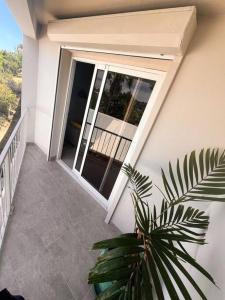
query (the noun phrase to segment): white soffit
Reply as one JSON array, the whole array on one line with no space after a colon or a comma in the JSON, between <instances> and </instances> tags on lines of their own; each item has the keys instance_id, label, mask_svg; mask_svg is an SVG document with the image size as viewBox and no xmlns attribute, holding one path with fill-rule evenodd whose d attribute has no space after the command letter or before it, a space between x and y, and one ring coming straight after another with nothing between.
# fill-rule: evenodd
<instances>
[{"instance_id":1,"label":"white soffit","mask_svg":"<svg viewBox=\"0 0 225 300\"><path fill-rule=\"evenodd\" d=\"M30 37L35 39L36 37L37 25L37 21L32 7L32 2L28 0L6 0L6 3L14 16L19 27L23 34Z\"/></svg>"},{"instance_id":2,"label":"white soffit","mask_svg":"<svg viewBox=\"0 0 225 300\"><path fill-rule=\"evenodd\" d=\"M187 7L155 10L138 12L88 17L68 19L52 21L48 23L48 36L51 41L59 42L64 45L78 47L86 49L92 49L109 52L113 51L131 53L139 53L145 55L150 53L168 55L184 55L196 27L196 8L193 6Z\"/></svg>"}]
</instances>

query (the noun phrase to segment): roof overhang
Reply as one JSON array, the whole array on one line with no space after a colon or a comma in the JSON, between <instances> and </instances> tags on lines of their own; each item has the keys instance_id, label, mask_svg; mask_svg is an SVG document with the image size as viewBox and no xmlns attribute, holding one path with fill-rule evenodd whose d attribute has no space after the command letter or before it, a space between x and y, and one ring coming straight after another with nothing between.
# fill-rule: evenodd
<instances>
[{"instance_id":1,"label":"roof overhang","mask_svg":"<svg viewBox=\"0 0 225 300\"><path fill-rule=\"evenodd\" d=\"M6 0L6 3L13 14L20 29L23 33L24 34L30 37L35 39L37 35L37 33L38 23L36 18L35 11L33 8L33 2L29 0Z\"/></svg>"},{"instance_id":2,"label":"roof overhang","mask_svg":"<svg viewBox=\"0 0 225 300\"><path fill-rule=\"evenodd\" d=\"M126 13L89 17L76 18L61 20L57 20L49 22L47 32L49 39L52 41L58 42L65 46L73 46L79 48L98 51L112 52L131 53L135 54L140 53L147 57L149 54L170 55L184 55L188 45L196 28L196 8L193 6L188 7L154 10L130 13Z\"/></svg>"}]
</instances>

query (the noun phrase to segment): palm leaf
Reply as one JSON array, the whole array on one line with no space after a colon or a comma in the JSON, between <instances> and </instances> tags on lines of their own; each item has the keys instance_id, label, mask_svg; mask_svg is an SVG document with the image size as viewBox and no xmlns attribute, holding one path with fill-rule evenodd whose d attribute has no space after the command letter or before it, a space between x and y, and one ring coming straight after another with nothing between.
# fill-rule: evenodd
<instances>
[{"instance_id":1,"label":"palm leaf","mask_svg":"<svg viewBox=\"0 0 225 300\"><path fill-rule=\"evenodd\" d=\"M149 181L149 176L145 176L141 174L141 173L137 171L129 164L128 165L124 165L122 168L122 170L127 176L132 186L133 194L134 192L136 196L140 198L143 198L148 197L152 195L150 192L152 188L152 181Z\"/></svg>"},{"instance_id":2,"label":"palm leaf","mask_svg":"<svg viewBox=\"0 0 225 300\"><path fill-rule=\"evenodd\" d=\"M173 252L170 252L167 247L166 247L160 243L160 252L164 252L167 256L167 258L171 260L171 261L185 276L196 290L202 298L202 299L206 299L205 295L204 294L196 283L192 277L186 269L179 261L176 256L174 256L174 249L169 249L173 251ZM188 256L187 252L186 255Z\"/></svg>"},{"instance_id":3,"label":"palm leaf","mask_svg":"<svg viewBox=\"0 0 225 300\"><path fill-rule=\"evenodd\" d=\"M131 300L136 299L152 299L153 295L153 291L155 291L158 299L162 300L164 297L162 286L162 281L165 285L172 300L173 299L180 299L173 282L170 278L174 279L176 284L184 298L190 300L191 296L180 279L174 265L186 276L202 298L206 299L203 293L196 283L194 283L177 257L197 268L205 276L212 281L211 276L189 256L182 247L174 246L174 242L189 242L203 244L205 241L205 231L208 227L209 219L203 212L193 208L180 205L169 207L165 201L162 201L162 206L159 211L155 208L150 220L154 225L147 235L132 234L127 234L121 235L115 238L96 243L93 247L94 249L113 248L106 253L99 257L95 266L89 273L89 283L95 283L112 281L113 282L123 282L123 285L119 284L116 290L117 285L101 294L105 297L96 299L110 299L114 295L121 299L127 299ZM168 211L165 215L165 207ZM202 231L196 233L196 229Z\"/></svg>"},{"instance_id":4,"label":"palm leaf","mask_svg":"<svg viewBox=\"0 0 225 300\"><path fill-rule=\"evenodd\" d=\"M162 179L167 198L170 201L180 202L189 201L225 201L225 156L224 152L219 155L219 149L208 149L205 151L202 149L197 158L195 151L191 152L190 156L186 155L182 164L178 159L176 170L172 168L171 162L169 165L169 172L167 176L164 170L162 170ZM180 165L183 165L183 170L181 170Z\"/></svg>"},{"instance_id":5,"label":"palm leaf","mask_svg":"<svg viewBox=\"0 0 225 300\"><path fill-rule=\"evenodd\" d=\"M209 222L209 217L206 215L204 215L204 212L194 208L190 207L184 207L184 205L180 204L175 207L172 205L167 208L167 214L163 213L164 218L162 223L162 209L166 203L162 200L162 205L160 213L156 220L151 220L155 224L150 233L152 239L159 239L171 241L182 242L188 242L201 244L205 244L205 234L208 228Z\"/></svg>"},{"instance_id":6,"label":"palm leaf","mask_svg":"<svg viewBox=\"0 0 225 300\"><path fill-rule=\"evenodd\" d=\"M118 247L139 246L138 245L143 245L143 241L139 239L137 239L137 234L133 233L129 233L131 234L124 234L119 236L115 238L105 240L95 243L92 248L93 250L102 249L110 249Z\"/></svg>"},{"instance_id":7,"label":"palm leaf","mask_svg":"<svg viewBox=\"0 0 225 300\"><path fill-rule=\"evenodd\" d=\"M98 300L102 299L107 300L115 299L124 300L151 300L155 294L158 300L165 300L163 285L166 288L171 299L180 299L180 294L186 300L193 299L182 280L178 271L182 273L192 285L202 299L206 300L204 293L187 271L185 265L188 264L196 269L215 285L212 276L190 256L185 249L184 244L193 243L201 245L205 243L205 236L209 223L209 218L204 212L192 207L186 207L182 203L190 200L201 201L225 201L225 151L220 155L218 149L207 149L206 151L201 150L198 157L194 151L189 155L185 155L183 161L177 160L176 169L169 163L168 176L162 169L162 178L165 191L160 208L148 203L146 199L151 195L152 184L148 176L144 176L130 165L124 165L123 172L128 176L131 186L131 197L134 205L135 217L135 233L121 234L117 237L95 243L92 249L107 249L107 252L99 256L95 265L90 271L88 283L112 282L111 286L96 298Z\"/></svg>"},{"instance_id":8,"label":"palm leaf","mask_svg":"<svg viewBox=\"0 0 225 300\"><path fill-rule=\"evenodd\" d=\"M124 281L117 281L110 287L105 291L99 295L96 299L96 300L100 300L113 299L113 298L118 299L119 296L123 293L124 289Z\"/></svg>"}]
</instances>

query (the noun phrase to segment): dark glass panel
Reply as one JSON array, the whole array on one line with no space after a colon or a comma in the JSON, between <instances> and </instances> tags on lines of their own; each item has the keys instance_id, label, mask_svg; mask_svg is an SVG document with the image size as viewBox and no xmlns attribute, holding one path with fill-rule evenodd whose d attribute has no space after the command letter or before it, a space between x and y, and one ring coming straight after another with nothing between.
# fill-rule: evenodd
<instances>
[{"instance_id":1,"label":"dark glass panel","mask_svg":"<svg viewBox=\"0 0 225 300\"><path fill-rule=\"evenodd\" d=\"M82 173L82 176L102 194L107 200L110 195L133 138L155 84L154 81L139 78L113 72L108 72L93 131L87 154Z\"/></svg>"},{"instance_id":2,"label":"dark glass panel","mask_svg":"<svg viewBox=\"0 0 225 300\"><path fill-rule=\"evenodd\" d=\"M69 109L64 140L61 158L70 168L72 168L79 138L83 119L90 87L94 70L94 65L80 62L77 62L75 72L71 96Z\"/></svg>"}]
</instances>

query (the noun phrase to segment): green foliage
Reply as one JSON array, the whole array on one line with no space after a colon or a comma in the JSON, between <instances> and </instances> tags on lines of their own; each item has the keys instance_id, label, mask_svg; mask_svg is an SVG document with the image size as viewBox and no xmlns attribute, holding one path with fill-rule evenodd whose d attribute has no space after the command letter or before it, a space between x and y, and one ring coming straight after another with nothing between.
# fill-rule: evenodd
<instances>
[{"instance_id":1,"label":"green foliage","mask_svg":"<svg viewBox=\"0 0 225 300\"><path fill-rule=\"evenodd\" d=\"M183 204L189 201L225 201L225 153L220 154L218 149L207 149L206 151L202 150L197 157L193 150L190 156L186 155L182 163L177 159L176 169L169 163L168 173L162 170L162 181L164 189L162 193L163 198L159 209L146 199L151 196L152 184L148 177L141 174L128 164L123 167L123 172L128 176L131 186L131 197L134 205L135 217L135 233L124 234L112 239L105 240L94 244L92 249L108 249L108 252L98 257L96 264L89 272L89 284L111 281L113 285L100 294L96 299L111 299L144 300L156 298L165 299L163 288L164 285L171 299L179 300L178 288L184 299L193 299L180 277L180 272L184 275L202 299L207 299L203 292L187 271L186 264L195 268L215 285L212 276L192 258L186 251L184 245L190 243L205 245L205 236L209 223L209 217L205 212Z\"/></svg>"},{"instance_id":2,"label":"green foliage","mask_svg":"<svg viewBox=\"0 0 225 300\"><path fill-rule=\"evenodd\" d=\"M182 163L178 160L175 172L169 163L169 176L165 177L165 173L162 169L162 176L164 185L168 200L178 202L191 201L212 201L216 199L216 201L225 201L225 184L224 180L225 172L225 153L222 153L219 157L219 149L208 149L205 151L202 149L197 158L194 150L189 157L186 155ZM184 169L179 168L182 164ZM167 181L170 180L170 183Z\"/></svg>"},{"instance_id":3,"label":"green foliage","mask_svg":"<svg viewBox=\"0 0 225 300\"><path fill-rule=\"evenodd\" d=\"M5 120L4 116L1 116L0 114L0 130L5 124Z\"/></svg>"},{"instance_id":4,"label":"green foliage","mask_svg":"<svg viewBox=\"0 0 225 300\"><path fill-rule=\"evenodd\" d=\"M0 50L0 116L1 120L0 123L1 128L4 124L6 119L11 118L12 115L16 110L20 102L21 92L21 86L22 78L21 80L22 60L22 45L18 45L17 50L9 52L10 51Z\"/></svg>"},{"instance_id":5,"label":"green foliage","mask_svg":"<svg viewBox=\"0 0 225 300\"><path fill-rule=\"evenodd\" d=\"M7 83L8 86L11 90L14 95L16 95L17 98L20 98L21 96L21 89L22 81L20 80L15 80L15 78L10 78Z\"/></svg>"},{"instance_id":6,"label":"green foliage","mask_svg":"<svg viewBox=\"0 0 225 300\"><path fill-rule=\"evenodd\" d=\"M21 73L22 69L22 48L18 46L16 50L11 52L4 50L0 50L0 68L1 72L13 75L14 76L16 76Z\"/></svg>"},{"instance_id":7,"label":"green foliage","mask_svg":"<svg viewBox=\"0 0 225 300\"><path fill-rule=\"evenodd\" d=\"M9 110L10 108L15 107L17 100L16 96L6 84L0 83L0 111L1 115L5 115L8 116Z\"/></svg>"}]
</instances>

